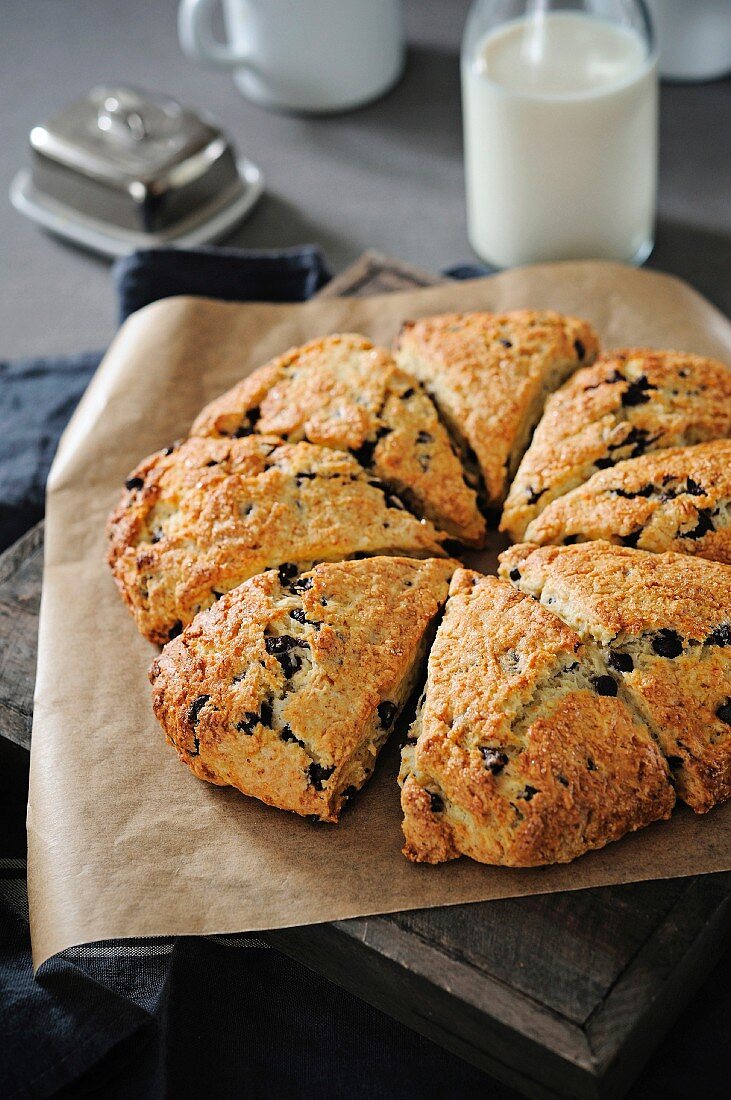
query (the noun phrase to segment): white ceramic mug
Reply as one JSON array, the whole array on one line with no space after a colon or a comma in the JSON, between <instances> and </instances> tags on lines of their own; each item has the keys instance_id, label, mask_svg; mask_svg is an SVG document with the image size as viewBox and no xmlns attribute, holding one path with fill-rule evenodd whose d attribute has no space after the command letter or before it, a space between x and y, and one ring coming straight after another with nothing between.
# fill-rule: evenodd
<instances>
[{"instance_id":1,"label":"white ceramic mug","mask_svg":"<svg viewBox=\"0 0 731 1100\"><path fill-rule=\"evenodd\" d=\"M401 0L182 0L179 10L178 30L184 53L207 64L232 70L236 84L245 96L267 107L301 112L322 113L345 110L365 104L387 91L401 75L404 59ZM222 4L227 43L220 43L214 36L211 23L216 4Z\"/></svg>"}]
</instances>

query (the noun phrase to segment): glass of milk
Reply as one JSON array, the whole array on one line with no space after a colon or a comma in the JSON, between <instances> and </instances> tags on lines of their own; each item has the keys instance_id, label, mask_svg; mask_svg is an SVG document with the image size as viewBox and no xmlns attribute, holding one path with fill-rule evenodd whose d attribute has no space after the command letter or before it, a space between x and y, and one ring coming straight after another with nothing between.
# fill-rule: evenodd
<instances>
[{"instance_id":1,"label":"glass of milk","mask_svg":"<svg viewBox=\"0 0 731 1100\"><path fill-rule=\"evenodd\" d=\"M462 49L462 81L468 232L471 245L480 257L498 268L544 261L597 258L643 263L653 247L657 173L657 62L650 20L643 0L476 0L468 18Z\"/></svg>"}]
</instances>

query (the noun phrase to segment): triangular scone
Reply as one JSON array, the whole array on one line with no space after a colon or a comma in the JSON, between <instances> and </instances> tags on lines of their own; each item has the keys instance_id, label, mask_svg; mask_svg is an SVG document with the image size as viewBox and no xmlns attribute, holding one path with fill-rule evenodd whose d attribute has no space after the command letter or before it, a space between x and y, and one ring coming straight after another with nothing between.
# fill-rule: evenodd
<instances>
[{"instance_id":1,"label":"triangular scone","mask_svg":"<svg viewBox=\"0 0 731 1100\"><path fill-rule=\"evenodd\" d=\"M646 727L630 711L595 647L583 645L577 633L537 602L494 577L458 569L451 582L450 597L429 658L427 686L403 756L401 776L406 856L412 860L436 863L465 854L481 862L519 867L565 862L670 814L675 799L666 764Z\"/></svg>"},{"instance_id":2,"label":"triangular scone","mask_svg":"<svg viewBox=\"0 0 731 1100\"><path fill-rule=\"evenodd\" d=\"M653 552L671 550L731 564L731 440L717 440L688 447L671 448L621 462L608 469L598 471L584 484L553 501L528 525L525 541L541 545L561 545L600 539Z\"/></svg>"},{"instance_id":3,"label":"triangular scone","mask_svg":"<svg viewBox=\"0 0 731 1100\"><path fill-rule=\"evenodd\" d=\"M404 324L395 344L395 359L404 370L418 378L434 399L442 417L460 447L465 462L484 495L483 506L492 509L500 506L534 427L541 415L546 396L583 364L594 362L598 344L596 334L586 322L556 313L520 310L506 313L475 312L428 317Z\"/></svg>"},{"instance_id":4,"label":"triangular scone","mask_svg":"<svg viewBox=\"0 0 731 1100\"><path fill-rule=\"evenodd\" d=\"M579 371L547 400L544 413L509 491L500 526L515 542L525 538L527 527L552 501L587 481L596 471L662 448L684 446L731 436L731 370L721 362L681 352L633 349L605 353L594 366Z\"/></svg>"},{"instance_id":5,"label":"triangular scone","mask_svg":"<svg viewBox=\"0 0 731 1100\"><path fill-rule=\"evenodd\" d=\"M304 441L351 452L361 464L403 497L404 501L451 536L471 545L482 545L486 525L478 509L475 492L465 483L462 467L433 404L418 382L398 368L389 353L358 334L335 334L292 349L250 375L204 409L193 424L191 435L238 437L255 433L277 435L291 442Z\"/></svg>"},{"instance_id":6,"label":"triangular scone","mask_svg":"<svg viewBox=\"0 0 731 1100\"><path fill-rule=\"evenodd\" d=\"M513 546L501 556L501 574L549 608L583 637L599 643L628 700L647 723L669 763L679 796L697 812L704 812L731 796L731 567L676 553L652 554L599 541L565 547Z\"/></svg>"},{"instance_id":7,"label":"triangular scone","mask_svg":"<svg viewBox=\"0 0 731 1100\"><path fill-rule=\"evenodd\" d=\"M307 443L285 444L275 437L257 436L234 440L191 438L172 451L149 456L128 478L122 500L109 521L109 562L119 589L144 636L162 644L225 592L267 569L277 568L290 577L318 562L381 554L401 554L417 557L444 556L439 542L446 537L425 520L418 520L350 455Z\"/></svg>"},{"instance_id":8,"label":"triangular scone","mask_svg":"<svg viewBox=\"0 0 731 1100\"><path fill-rule=\"evenodd\" d=\"M199 777L215 784L232 786L273 806L335 822L345 801L366 782L374 768L376 756L415 685L431 635L430 628L446 598L449 578L457 562L432 559L421 561L385 557L318 566L297 578L280 577L275 570L259 575L227 594L211 609L198 615L181 636L167 645L151 667L155 713L182 760Z\"/></svg>"}]
</instances>

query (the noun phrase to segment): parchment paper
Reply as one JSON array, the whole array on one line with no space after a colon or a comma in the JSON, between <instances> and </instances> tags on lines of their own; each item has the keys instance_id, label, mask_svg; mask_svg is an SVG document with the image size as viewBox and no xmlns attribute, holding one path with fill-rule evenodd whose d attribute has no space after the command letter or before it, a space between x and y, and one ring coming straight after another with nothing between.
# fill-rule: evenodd
<instances>
[{"instance_id":1,"label":"parchment paper","mask_svg":"<svg viewBox=\"0 0 731 1100\"><path fill-rule=\"evenodd\" d=\"M130 318L117 336L63 438L50 478L28 818L31 925L35 965L68 946L107 938L261 930L399 910L731 869L731 804L700 818L681 807L671 818L567 865L529 871L488 868L463 859L440 867L412 866L402 857L396 743L384 750L374 777L336 827L317 825L196 779L167 746L151 712L147 670L155 651L139 637L115 590L105 563L104 524L125 476L141 457L183 435L200 406L252 369L296 342L333 331L356 330L388 344L404 319L452 309L553 308L587 317L598 329L605 346L648 344L690 350L731 360L731 323L688 287L675 279L609 263L541 265L474 281L371 298L325 300L290 306L228 304L184 297L153 304Z\"/></svg>"}]
</instances>

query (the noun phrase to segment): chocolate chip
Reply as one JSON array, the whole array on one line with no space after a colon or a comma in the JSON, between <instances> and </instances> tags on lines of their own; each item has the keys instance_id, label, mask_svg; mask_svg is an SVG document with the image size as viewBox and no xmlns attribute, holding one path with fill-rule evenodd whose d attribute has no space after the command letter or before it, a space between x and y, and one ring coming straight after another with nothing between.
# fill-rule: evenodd
<instances>
[{"instance_id":1,"label":"chocolate chip","mask_svg":"<svg viewBox=\"0 0 731 1100\"><path fill-rule=\"evenodd\" d=\"M642 375L637 379L630 382L622 396L621 400L622 406L635 406L646 403L650 400L648 391L657 389L657 387L649 383L646 376Z\"/></svg>"},{"instance_id":2,"label":"chocolate chip","mask_svg":"<svg viewBox=\"0 0 731 1100\"><path fill-rule=\"evenodd\" d=\"M705 491L703 487L692 478L688 477L686 483L684 491L689 495L705 495Z\"/></svg>"},{"instance_id":3,"label":"chocolate chip","mask_svg":"<svg viewBox=\"0 0 731 1100\"><path fill-rule=\"evenodd\" d=\"M579 534L572 534L567 536L563 540L563 545L573 545L579 542Z\"/></svg>"},{"instance_id":4,"label":"chocolate chip","mask_svg":"<svg viewBox=\"0 0 731 1100\"><path fill-rule=\"evenodd\" d=\"M301 593L312 588L313 584L312 578L299 578L291 583L289 586L290 591L294 593Z\"/></svg>"},{"instance_id":5,"label":"chocolate chip","mask_svg":"<svg viewBox=\"0 0 731 1100\"><path fill-rule=\"evenodd\" d=\"M640 497L649 498L656 491L655 486L651 484L647 484L640 489L632 491L626 491L620 488L614 489L610 491L616 496L626 499L634 499Z\"/></svg>"},{"instance_id":6,"label":"chocolate chip","mask_svg":"<svg viewBox=\"0 0 731 1100\"><path fill-rule=\"evenodd\" d=\"M141 489L144 487L144 479L137 477L131 477L126 480L124 484L126 489L130 491Z\"/></svg>"},{"instance_id":7,"label":"chocolate chip","mask_svg":"<svg viewBox=\"0 0 731 1100\"><path fill-rule=\"evenodd\" d=\"M616 697L618 690L618 686L616 681L612 676L606 675L600 675L592 679L593 687L599 696Z\"/></svg>"},{"instance_id":8,"label":"chocolate chip","mask_svg":"<svg viewBox=\"0 0 731 1100\"><path fill-rule=\"evenodd\" d=\"M731 697L717 708L715 715L725 723L731 725Z\"/></svg>"},{"instance_id":9,"label":"chocolate chip","mask_svg":"<svg viewBox=\"0 0 731 1100\"><path fill-rule=\"evenodd\" d=\"M640 537L643 531L643 527L639 527L625 536L621 536L621 544L631 548L636 548Z\"/></svg>"},{"instance_id":10,"label":"chocolate chip","mask_svg":"<svg viewBox=\"0 0 731 1100\"><path fill-rule=\"evenodd\" d=\"M706 644L723 647L731 645L731 624L725 623L714 629L712 633L706 638Z\"/></svg>"},{"instance_id":11,"label":"chocolate chip","mask_svg":"<svg viewBox=\"0 0 731 1100\"><path fill-rule=\"evenodd\" d=\"M320 598L320 602L321 606L327 606L328 604L327 598L323 596L323 597Z\"/></svg>"},{"instance_id":12,"label":"chocolate chip","mask_svg":"<svg viewBox=\"0 0 731 1100\"><path fill-rule=\"evenodd\" d=\"M309 480L313 480L317 478L317 474L310 472L298 472L295 476L295 482L297 487L300 487L303 482Z\"/></svg>"},{"instance_id":13,"label":"chocolate chip","mask_svg":"<svg viewBox=\"0 0 731 1100\"><path fill-rule=\"evenodd\" d=\"M652 648L657 655L666 658L672 659L681 655L683 651L683 646L681 637L676 631L669 629L661 629L652 639Z\"/></svg>"},{"instance_id":14,"label":"chocolate chip","mask_svg":"<svg viewBox=\"0 0 731 1100\"><path fill-rule=\"evenodd\" d=\"M441 813L444 809L444 803L440 795L435 792L427 791L430 801L430 809L432 813Z\"/></svg>"},{"instance_id":15,"label":"chocolate chip","mask_svg":"<svg viewBox=\"0 0 731 1100\"><path fill-rule=\"evenodd\" d=\"M683 758L679 756L675 755L668 755L667 762L671 770L677 770L683 766L684 762Z\"/></svg>"},{"instance_id":16,"label":"chocolate chip","mask_svg":"<svg viewBox=\"0 0 731 1100\"><path fill-rule=\"evenodd\" d=\"M395 704L389 701L384 701L377 705L378 718L382 729L386 730L390 728L394 723L398 708Z\"/></svg>"},{"instance_id":17,"label":"chocolate chip","mask_svg":"<svg viewBox=\"0 0 731 1100\"><path fill-rule=\"evenodd\" d=\"M634 662L632 657L629 653L613 652L609 655L608 663L611 667L620 672L627 673L632 672L634 668Z\"/></svg>"},{"instance_id":18,"label":"chocolate chip","mask_svg":"<svg viewBox=\"0 0 731 1100\"><path fill-rule=\"evenodd\" d=\"M521 575L520 570L516 567L511 568L509 573L509 577L512 582L516 582L521 579Z\"/></svg>"},{"instance_id":19,"label":"chocolate chip","mask_svg":"<svg viewBox=\"0 0 731 1100\"><path fill-rule=\"evenodd\" d=\"M280 731L279 736L282 741L286 743L295 743L304 748L304 743L294 735L289 725L285 724Z\"/></svg>"},{"instance_id":20,"label":"chocolate chip","mask_svg":"<svg viewBox=\"0 0 731 1100\"><path fill-rule=\"evenodd\" d=\"M569 781L565 776L561 774L556 774L556 778L559 783L565 787L569 787Z\"/></svg>"},{"instance_id":21,"label":"chocolate chip","mask_svg":"<svg viewBox=\"0 0 731 1100\"><path fill-rule=\"evenodd\" d=\"M286 678L290 678L302 667L302 658L290 651L298 647L309 648L307 642L287 635L265 636L265 646L267 653L276 657Z\"/></svg>"},{"instance_id":22,"label":"chocolate chip","mask_svg":"<svg viewBox=\"0 0 731 1100\"><path fill-rule=\"evenodd\" d=\"M536 503L546 491L546 489L536 491L529 485L526 490L527 504L532 505Z\"/></svg>"},{"instance_id":23,"label":"chocolate chip","mask_svg":"<svg viewBox=\"0 0 731 1100\"><path fill-rule=\"evenodd\" d=\"M200 711L210 699L210 695L201 695L194 700L189 709L187 719L190 726L194 728L198 725Z\"/></svg>"},{"instance_id":24,"label":"chocolate chip","mask_svg":"<svg viewBox=\"0 0 731 1100\"><path fill-rule=\"evenodd\" d=\"M316 762L312 762L307 769L310 783L317 791L323 790L324 785L334 771L334 765L329 767L325 767Z\"/></svg>"},{"instance_id":25,"label":"chocolate chip","mask_svg":"<svg viewBox=\"0 0 731 1100\"><path fill-rule=\"evenodd\" d=\"M614 466L614 460L610 457L603 457L601 458L597 458L594 462L594 466L598 469L605 469Z\"/></svg>"},{"instance_id":26,"label":"chocolate chip","mask_svg":"<svg viewBox=\"0 0 731 1100\"><path fill-rule=\"evenodd\" d=\"M235 438L243 438L249 436L253 433L253 427L245 421L239 428L237 428L233 434Z\"/></svg>"},{"instance_id":27,"label":"chocolate chip","mask_svg":"<svg viewBox=\"0 0 731 1100\"><path fill-rule=\"evenodd\" d=\"M499 341L500 344L507 349L512 348L513 344L509 339L504 338L500 338Z\"/></svg>"},{"instance_id":28,"label":"chocolate chip","mask_svg":"<svg viewBox=\"0 0 731 1100\"><path fill-rule=\"evenodd\" d=\"M579 361L583 361L585 357L586 353L585 344L579 339L575 339L573 345L577 356Z\"/></svg>"},{"instance_id":29,"label":"chocolate chip","mask_svg":"<svg viewBox=\"0 0 731 1100\"><path fill-rule=\"evenodd\" d=\"M538 789L528 784L520 795L516 796L519 798L526 801L531 801L532 799L539 791Z\"/></svg>"},{"instance_id":30,"label":"chocolate chip","mask_svg":"<svg viewBox=\"0 0 731 1100\"><path fill-rule=\"evenodd\" d=\"M278 565L278 577L280 585L285 585L288 580L297 575L298 571L298 568L296 564L291 562L286 562Z\"/></svg>"},{"instance_id":31,"label":"chocolate chip","mask_svg":"<svg viewBox=\"0 0 731 1100\"><path fill-rule=\"evenodd\" d=\"M592 758L588 756L587 761L587 769L592 772L597 771L597 766Z\"/></svg>"},{"instance_id":32,"label":"chocolate chip","mask_svg":"<svg viewBox=\"0 0 731 1100\"><path fill-rule=\"evenodd\" d=\"M158 543L163 537L163 531L157 527L153 532L151 538L151 542L154 544Z\"/></svg>"},{"instance_id":33,"label":"chocolate chip","mask_svg":"<svg viewBox=\"0 0 731 1100\"><path fill-rule=\"evenodd\" d=\"M271 727L273 714L272 704L268 701L263 701L260 706L259 717L262 726Z\"/></svg>"},{"instance_id":34,"label":"chocolate chip","mask_svg":"<svg viewBox=\"0 0 731 1100\"><path fill-rule=\"evenodd\" d=\"M254 730L259 723L259 717L258 713L246 711L242 720L236 724L236 729L249 735L253 733Z\"/></svg>"},{"instance_id":35,"label":"chocolate chip","mask_svg":"<svg viewBox=\"0 0 731 1100\"><path fill-rule=\"evenodd\" d=\"M425 444L433 442L433 436L428 432L424 430L420 430L418 434L416 440L417 444Z\"/></svg>"},{"instance_id":36,"label":"chocolate chip","mask_svg":"<svg viewBox=\"0 0 731 1100\"><path fill-rule=\"evenodd\" d=\"M400 395L401 400L406 400L413 396L416 391L410 387Z\"/></svg>"},{"instance_id":37,"label":"chocolate chip","mask_svg":"<svg viewBox=\"0 0 731 1100\"><path fill-rule=\"evenodd\" d=\"M708 533L715 531L715 527L712 520L710 510L706 508L702 508L698 510L698 520L696 525L691 531L685 532L678 532L678 537L682 539L698 540Z\"/></svg>"},{"instance_id":38,"label":"chocolate chip","mask_svg":"<svg viewBox=\"0 0 731 1100\"><path fill-rule=\"evenodd\" d=\"M180 620L176 620L169 629L168 634L168 641L173 639L181 634L183 629L183 625Z\"/></svg>"},{"instance_id":39,"label":"chocolate chip","mask_svg":"<svg viewBox=\"0 0 731 1100\"><path fill-rule=\"evenodd\" d=\"M244 418L241 425L234 433L234 437L239 438L247 437L253 433L256 424L260 418L260 409L258 406L253 408L244 414Z\"/></svg>"},{"instance_id":40,"label":"chocolate chip","mask_svg":"<svg viewBox=\"0 0 731 1100\"><path fill-rule=\"evenodd\" d=\"M494 748L487 746L481 746L479 750L482 754L485 767L494 775L500 774L504 768L509 762L509 758L507 754Z\"/></svg>"},{"instance_id":41,"label":"chocolate chip","mask_svg":"<svg viewBox=\"0 0 731 1100\"><path fill-rule=\"evenodd\" d=\"M302 624L305 624L306 620L305 610L297 608L293 609L289 612L290 618Z\"/></svg>"}]
</instances>

